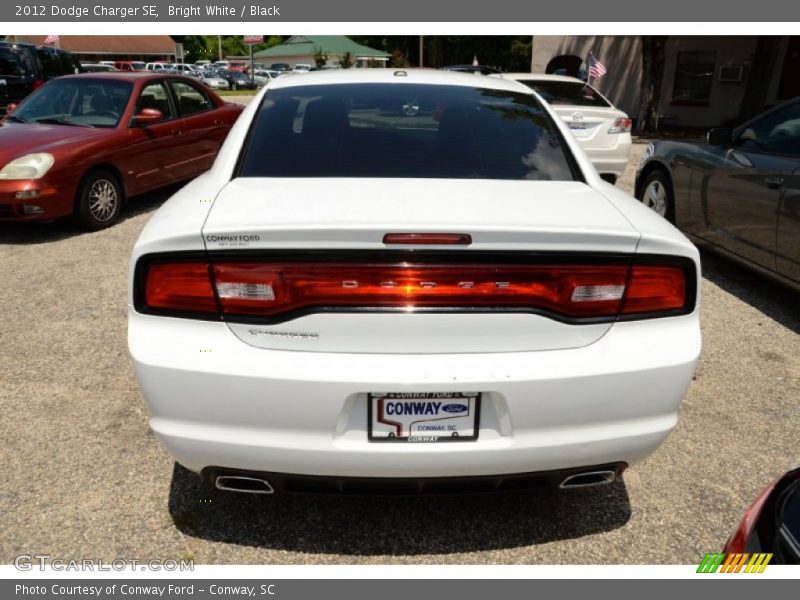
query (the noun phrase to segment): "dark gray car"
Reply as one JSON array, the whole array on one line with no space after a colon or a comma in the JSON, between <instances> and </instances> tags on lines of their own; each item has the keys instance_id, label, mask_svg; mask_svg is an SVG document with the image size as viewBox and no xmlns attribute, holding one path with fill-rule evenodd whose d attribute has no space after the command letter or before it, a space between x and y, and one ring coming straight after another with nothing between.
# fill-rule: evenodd
<instances>
[{"instance_id":1,"label":"dark gray car","mask_svg":"<svg viewBox=\"0 0 800 600\"><path fill-rule=\"evenodd\" d=\"M761 272L766 275L800 291L800 96L758 116L735 129L723 128L709 130L706 142L658 141L646 149L636 180L636 195L643 203L674 223L695 241Z\"/></svg>"}]
</instances>

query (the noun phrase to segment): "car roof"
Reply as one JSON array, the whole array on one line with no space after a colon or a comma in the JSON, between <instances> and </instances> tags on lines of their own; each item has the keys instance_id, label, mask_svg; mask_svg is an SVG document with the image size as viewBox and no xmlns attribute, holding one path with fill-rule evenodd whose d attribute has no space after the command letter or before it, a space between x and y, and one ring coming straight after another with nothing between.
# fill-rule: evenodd
<instances>
[{"instance_id":1,"label":"car roof","mask_svg":"<svg viewBox=\"0 0 800 600\"><path fill-rule=\"evenodd\" d=\"M162 72L144 71L114 71L110 72L95 72L66 75L58 78L59 80L76 78L79 79L100 79L125 81L136 80L160 80L166 78L172 78L186 80L191 80L191 78L177 74L166 73Z\"/></svg>"},{"instance_id":2,"label":"car roof","mask_svg":"<svg viewBox=\"0 0 800 600\"><path fill-rule=\"evenodd\" d=\"M273 90L291 87L314 85L330 85L360 83L397 83L439 85L450 85L512 91L526 93L533 93L528 87L515 81L493 76L479 77L471 73L456 72L419 68L396 69L392 68L349 68L312 71L299 76L286 75L277 79L269 87Z\"/></svg>"},{"instance_id":3,"label":"car roof","mask_svg":"<svg viewBox=\"0 0 800 600\"><path fill-rule=\"evenodd\" d=\"M515 80L538 81L549 81L568 82L584 84L587 83L581 79L569 76L549 74L527 73L517 72L519 73L501 73L502 77Z\"/></svg>"}]
</instances>

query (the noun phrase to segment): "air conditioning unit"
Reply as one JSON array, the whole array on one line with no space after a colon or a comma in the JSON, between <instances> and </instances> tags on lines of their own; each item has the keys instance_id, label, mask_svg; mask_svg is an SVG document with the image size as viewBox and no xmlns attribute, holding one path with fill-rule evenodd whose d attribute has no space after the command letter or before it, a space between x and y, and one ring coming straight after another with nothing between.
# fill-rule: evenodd
<instances>
[{"instance_id":1,"label":"air conditioning unit","mask_svg":"<svg viewBox=\"0 0 800 600\"><path fill-rule=\"evenodd\" d=\"M743 78L744 66L721 66L719 70L719 82L741 82Z\"/></svg>"}]
</instances>

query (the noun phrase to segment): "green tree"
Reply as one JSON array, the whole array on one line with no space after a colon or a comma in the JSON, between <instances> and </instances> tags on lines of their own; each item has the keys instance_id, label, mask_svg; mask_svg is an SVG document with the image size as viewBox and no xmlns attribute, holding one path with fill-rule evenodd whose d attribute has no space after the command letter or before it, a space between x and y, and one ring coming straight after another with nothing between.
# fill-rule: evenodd
<instances>
[{"instance_id":1,"label":"green tree","mask_svg":"<svg viewBox=\"0 0 800 600\"><path fill-rule=\"evenodd\" d=\"M410 63L405 53L401 49L397 48L392 51L391 60L391 66L397 68L406 68L410 66Z\"/></svg>"},{"instance_id":2,"label":"green tree","mask_svg":"<svg viewBox=\"0 0 800 600\"><path fill-rule=\"evenodd\" d=\"M354 60L352 55L350 52L346 52L339 57L339 64L340 68L347 69L353 66Z\"/></svg>"},{"instance_id":3,"label":"green tree","mask_svg":"<svg viewBox=\"0 0 800 600\"><path fill-rule=\"evenodd\" d=\"M313 59L317 68L323 68L327 63L329 58L327 53L320 47L315 46L314 49Z\"/></svg>"}]
</instances>

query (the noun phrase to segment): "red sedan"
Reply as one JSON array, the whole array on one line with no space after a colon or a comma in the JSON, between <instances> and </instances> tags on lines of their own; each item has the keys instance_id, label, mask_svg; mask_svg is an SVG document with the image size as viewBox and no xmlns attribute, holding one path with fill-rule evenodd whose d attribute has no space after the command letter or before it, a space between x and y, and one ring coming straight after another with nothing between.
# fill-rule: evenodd
<instances>
[{"instance_id":1,"label":"red sedan","mask_svg":"<svg viewBox=\"0 0 800 600\"><path fill-rule=\"evenodd\" d=\"M94 73L58 78L41 87L12 110L0 126L0 221L41 221L72 215L88 230L101 229L115 223L126 199L163 186L190 179L210 168L221 145L243 108L226 102L197 81L185 77L160 74Z\"/></svg>"}]
</instances>

